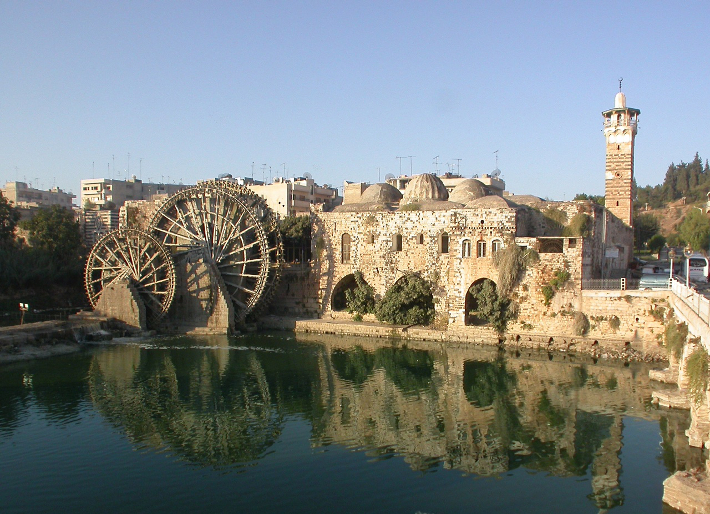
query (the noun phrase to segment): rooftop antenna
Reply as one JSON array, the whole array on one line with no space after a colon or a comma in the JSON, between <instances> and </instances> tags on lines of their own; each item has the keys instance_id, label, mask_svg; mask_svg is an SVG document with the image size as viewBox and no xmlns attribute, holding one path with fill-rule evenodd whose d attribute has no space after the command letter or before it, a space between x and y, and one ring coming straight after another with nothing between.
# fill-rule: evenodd
<instances>
[{"instance_id":1,"label":"rooftop antenna","mask_svg":"<svg viewBox=\"0 0 710 514\"><path fill-rule=\"evenodd\" d=\"M286 163L282 163L283 169L283 174L285 178L286 176Z\"/></svg>"},{"instance_id":2,"label":"rooftop antenna","mask_svg":"<svg viewBox=\"0 0 710 514\"><path fill-rule=\"evenodd\" d=\"M622 89L622 85L623 77L622 77L618 79L619 81L619 91L620 93Z\"/></svg>"},{"instance_id":3,"label":"rooftop antenna","mask_svg":"<svg viewBox=\"0 0 710 514\"><path fill-rule=\"evenodd\" d=\"M139 158L139 178L142 182L142 162L143 158Z\"/></svg>"},{"instance_id":4,"label":"rooftop antenna","mask_svg":"<svg viewBox=\"0 0 710 514\"><path fill-rule=\"evenodd\" d=\"M399 167L400 177L402 174L402 167L401 169L402 163L401 165L402 159L406 157L403 157L397 156L396 159L399 159Z\"/></svg>"},{"instance_id":5,"label":"rooftop antenna","mask_svg":"<svg viewBox=\"0 0 710 514\"><path fill-rule=\"evenodd\" d=\"M410 159L410 176L413 175L413 157L416 157L411 155L407 157Z\"/></svg>"},{"instance_id":6,"label":"rooftop antenna","mask_svg":"<svg viewBox=\"0 0 710 514\"><path fill-rule=\"evenodd\" d=\"M459 158L456 158L458 159L452 159L456 161L457 161L457 174L460 175L460 161L463 159Z\"/></svg>"},{"instance_id":7,"label":"rooftop antenna","mask_svg":"<svg viewBox=\"0 0 710 514\"><path fill-rule=\"evenodd\" d=\"M434 157L435 173L437 176L439 172L438 164L439 165L438 161L439 155L438 155Z\"/></svg>"},{"instance_id":8,"label":"rooftop antenna","mask_svg":"<svg viewBox=\"0 0 710 514\"><path fill-rule=\"evenodd\" d=\"M378 174L378 183L382 182L380 180L380 167L377 168Z\"/></svg>"},{"instance_id":9,"label":"rooftop antenna","mask_svg":"<svg viewBox=\"0 0 710 514\"><path fill-rule=\"evenodd\" d=\"M501 174L501 172L499 168L498 167L498 150L494 151L496 152L492 152L495 154L496 163L496 167L493 171L491 175L494 178L498 178Z\"/></svg>"},{"instance_id":10,"label":"rooftop antenna","mask_svg":"<svg viewBox=\"0 0 710 514\"><path fill-rule=\"evenodd\" d=\"M266 183L265 174L266 169L267 165L265 162L263 165L262 163L262 181L264 184Z\"/></svg>"},{"instance_id":11,"label":"rooftop antenna","mask_svg":"<svg viewBox=\"0 0 710 514\"><path fill-rule=\"evenodd\" d=\"M499 150L497 150L493 152L495 155L496 170L497 168L498 170L498 154Z\"/></svg>"},{"instance_id":12,"label":"rooftop antenna","mask_svg":"<svg viewBox=\"0 0 710 514\"><path fill-rule=\"evenodd\" d=\"M254 175L254 170L255 162L253 161L251 165L251 177L253 181Z\"/></svg>"}]
</instances>

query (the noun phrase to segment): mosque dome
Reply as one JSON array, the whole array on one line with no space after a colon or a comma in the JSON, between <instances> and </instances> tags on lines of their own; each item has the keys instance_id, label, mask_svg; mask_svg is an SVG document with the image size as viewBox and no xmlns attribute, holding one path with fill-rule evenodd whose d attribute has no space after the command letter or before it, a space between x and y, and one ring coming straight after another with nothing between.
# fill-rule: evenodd
<instances>
[{"instance_id":1,"label":"mosque dome","mask_svg":"<svg viewBox=\"0 0 710 514\"><path fill-rule=\"evenodd\" d=\"M366 188L362 195L359 203L380 203L378 204L398 203L402 198L402 193L395 187L387 183L377 183Z\"/></svg>"},{"instance_id":2,"label":"mosque dome","mask_svg":"<svg viewBox=\"0 0 710 514\"><path fill-rule=\"evenodd\" d=\"M479 180L473 179L466 179L458 184L449 195L449 201L464 204L476 199L486 196L487 192L485 187Z\"/></svg>"},{"instance_id":3,"label":"mosque dome","mask_svg":"<svg viewBox=\"0 0 710 514\"><path fill-rule=\"evenodd\" d=\"M417 203L434 200L443 201L448 199L448 192L442 181L437 176L430 174L421 174L412 178L406 188L402 199L401 204L408 204Z\"/></svg>"},{"instance_id":4,"label":"mosque dome","mask_svg":"<svg viewBox=\"0 0 710 514\"><path fill-rule=\"evenodd\" d=\"M616 94L615 99L615 103L614 108L617 109L622 108L626 108L626 98L624 93L620 91Z\"/></svg>"},{"instance_id":5,"label":"mosque dome","mask_svg":"<svg viewBox=\"0 0 710 514\"><path fill-rule=\"evenodd\" d=\"M506 208L513 208L517 206L513 203L499 196L495 195L491 195L489 196L483 197L470 201L466 204L466 208L483 209Z\"/></svg>"}]
</instances>

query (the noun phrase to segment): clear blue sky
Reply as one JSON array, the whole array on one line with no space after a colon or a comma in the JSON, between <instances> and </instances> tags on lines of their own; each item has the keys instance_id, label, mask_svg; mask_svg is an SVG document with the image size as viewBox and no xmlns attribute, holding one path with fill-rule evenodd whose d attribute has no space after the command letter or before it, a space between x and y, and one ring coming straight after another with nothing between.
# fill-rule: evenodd
<instances>
[{"instance_id":1,"label":"clear blue sky","mask_svg":"<svg viewBox=\"0 0 710 514\"><path fill-rule=\"evenodd\" d=\"M620 76L629 106L642 110L636 148L636 177L639 185L660 183L670 163L710 157L710 5L706 2L601 1L587 2L428 2L422 1L226 2L33 2L4 0L0 1L0 181L25 179L45 188L55 185L78 194L81 178L139 175L144 180L192 183L224 173L250 176L253 162L257 179L265 163L275 175L312 173L317 182L342 185L343 180L375 182L387 173L399 174L398 156L413 156L413 172L433 172L435 155L442 173L459 158L461 174L468 176L493 171L498 149L499 165L510 192L563 200L579 192L604 194L604 146L601 111L612 107ZM402 159L402 172L410 172L409 158Z\"/></svg>"}]
</instances>

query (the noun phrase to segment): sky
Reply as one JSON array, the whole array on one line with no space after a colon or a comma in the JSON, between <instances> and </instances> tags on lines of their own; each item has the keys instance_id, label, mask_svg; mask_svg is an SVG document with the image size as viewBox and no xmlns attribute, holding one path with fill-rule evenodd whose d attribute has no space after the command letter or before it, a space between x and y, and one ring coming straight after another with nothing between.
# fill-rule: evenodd
<instances>
[{"instance_id":1,"label":"sky","mask_svg":"<svg viewBox=\"0 0 710 514\"><path fill-rule=\"evenodd\" d=\"M311 174L317 183L342 186L343 181L382 182L387 174L458 171L466 177L492 172L498 165L509 192L570 201L576 193L604 194L605 150L601 112L612 107L622 76L627 105L641 110L635 157L637 184L660 184L670 163L710 158L710 43L710 5L706 2L604 1L585 2L507 1L204 1L36 2L0 0L0 182L20 180L44 189L55 186L78 195L81 179L137 177L145 181L193 184L226 173L258 179Z\"/></svg>"}]
</instances>

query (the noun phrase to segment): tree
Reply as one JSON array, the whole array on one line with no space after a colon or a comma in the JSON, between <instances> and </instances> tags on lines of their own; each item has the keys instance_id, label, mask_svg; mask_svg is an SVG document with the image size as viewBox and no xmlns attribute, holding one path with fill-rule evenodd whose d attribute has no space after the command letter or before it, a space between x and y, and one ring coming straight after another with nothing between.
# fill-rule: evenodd
<instances>
[{"instance_id":1,"label":"tree","mask_svg":"<svg viewBox=\"0 0 710 514\"><path fill-rule=\"evenodd\" d=\"M652 237L658 233L660 229L660 225L658 219L651 214L643 213L635 216L633 220L635 236L635 247L639 249L643 248L649 240Z\"/></svg>"},{"instance_id":2,"label":"tree","mask_svg":"<svg viewBox=\"0 0 710 514\"><path fill-rule=\"evenodd\" d=\"M15 230L20 217L18 209L12 206L10 202L0 193L0 249L13 247L15 240Z\"/></svg>"},{"instance_id":3,"label":"tree","mask_svg":"<svg viewBox=\"0 0 710 514\"><path fill-rule=\"evenodd\" d=\"M74 219L74 212L57 205L47 208L43 208L31 219L21 224L29 233L29 244L34 248L48 254L58 264L74 263L82 258L85 252L79 225Z\"/></svg>"},{"instance_id":4,"label":"tree","mask_svg":"<svg viewBox=\"0 0 710 514\"><path fill-rule=\"evenodd\" d=\"M498 293L494 282L486 279L479 283L472 285L468 292L473 297L472 310L469 315L489 323L500 333L504 332L508 321L513 316L509 309L511 301Z\"/></svg>"},{"instance_id":5,"label":"tree","mask_svg":"<svg viewBox=\"0 0 710 514\"><path fill-rule=\"evenodd\" d=\"M577 193L573 199L575 201L589 200L594 202L602 206L606 205L605 204L605 196L601 195L590 195L583 193Z\"/></svg>"},{"instance_id":6,"label":"tree","mask_svg":"<svg viewBox=\"0 0 710 514\"><path fill-rule=\"evenodd\" d=\"M285 246L298 247L310 247L311 237L311 223L309 215L301 216L288 216L282 219L279 223L279 229Z\"/></svg>"},{"instance_id":7,"label":"tree","mask_svg":"<svg viewBox=\"0 0 710 514\"><path fill-rule=\"evenodd\" d=\"M710 221L705 213L698 209L692 209L686 216L678 227L680 238L689 244L694 251L706 251L710 246Z\"/></svg>"},{"instance_id":8,"label":"tree","mask_svg":"<svg viewBox=\"0 0 710 514\"><path fill-rule=\"evenodd\" d=\"M656 234L650 238L648 242L648 248L651 253L655 253L659 252L662 247L666 244L666 238L660 234Z\"/></svg>"}]
</instances>

